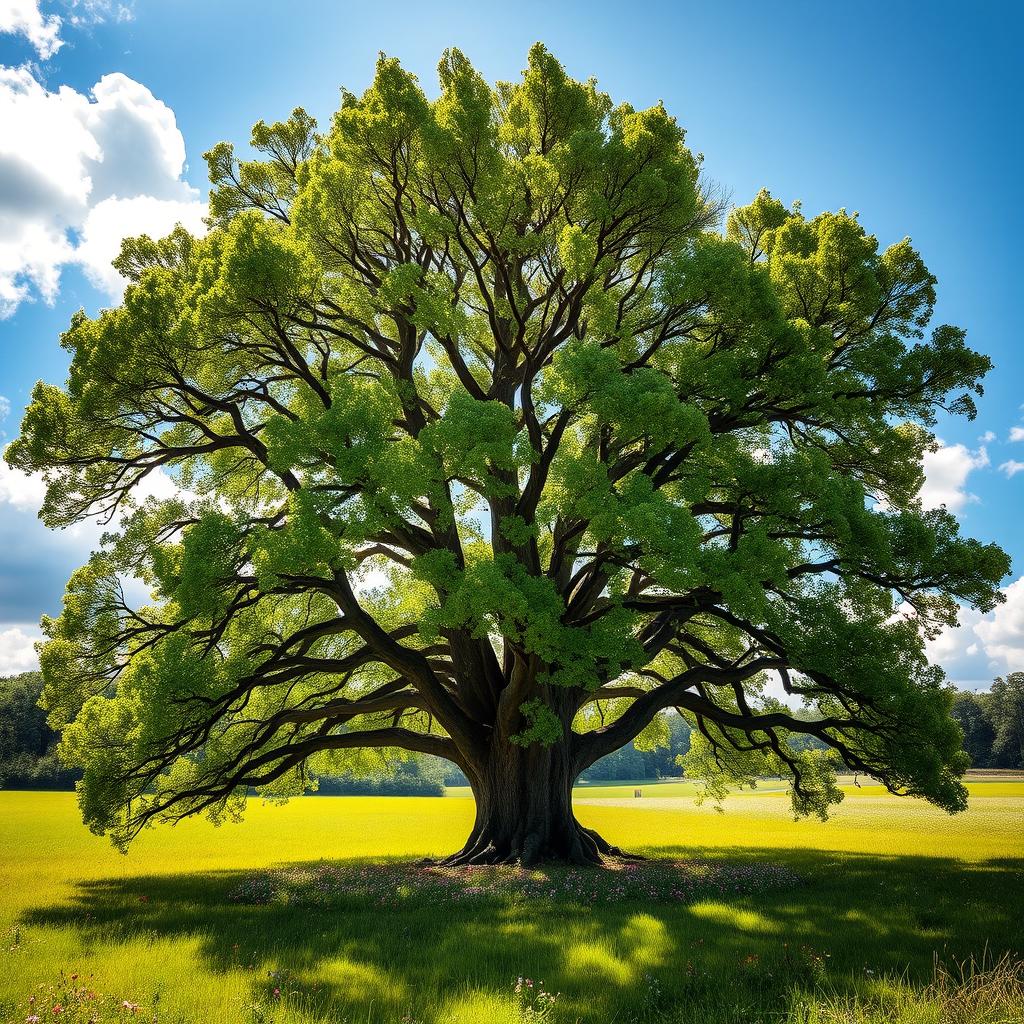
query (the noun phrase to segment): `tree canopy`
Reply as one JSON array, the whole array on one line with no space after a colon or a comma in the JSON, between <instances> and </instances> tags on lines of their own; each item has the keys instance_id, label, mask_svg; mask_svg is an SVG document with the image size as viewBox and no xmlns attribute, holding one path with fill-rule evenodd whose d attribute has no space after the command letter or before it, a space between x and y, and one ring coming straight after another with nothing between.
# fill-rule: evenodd
<instances>
[{"instance_id":1,"label":"tree canopy","mask_svg":"<svg viewBox=\"0 0 1024 1024\"><path fill-rule=\"evenodd\" d=\"M998 547L962 537L952 514L920 505L921 465L939 411L971 417L989 363L954 325L929 328L937 283L908 238L885 248L845 209L809 217L764 192L726 216L668 110L616 104L591 81L578 82L538 43L519 82L489 85L457 49L444 52L435 100L395 60L382 55L365 94L348 94L324 132L299 108L284 122L254 126L250 160L224 142L207 153L212 185L208 234L128 239L115 265L131 280L120 307L74 318L61 341L73 358L65 386L38 384L7 462L47 478L43 521L57 528L100 515L113 525L102 547L69 581L62 615L44 621L44 700L68 761L85 770L79 796L87 824L125 845L147 821L236 811L252 786L274 795L302 791L304 772L381 748L424 752L453 760L472 782L479 813L464 859L596 858L608 845L572 820L568 791L579 772L622 744L657 745L675 712L692 724L691 770L731 781L769 772L790 777L795 810L823 814L840 796L832 772L840 764L954 812L965 807L965 760L942 671L926 661L924 638L955 620L959 604L991 610L1009 561ZM168 475L177 495L133 501L148 476ZM140 606L127 599L126 579L141 579L153 596ZM789 704L766 695L768 679L781 679Z\"/></svg>"}]
</instances>

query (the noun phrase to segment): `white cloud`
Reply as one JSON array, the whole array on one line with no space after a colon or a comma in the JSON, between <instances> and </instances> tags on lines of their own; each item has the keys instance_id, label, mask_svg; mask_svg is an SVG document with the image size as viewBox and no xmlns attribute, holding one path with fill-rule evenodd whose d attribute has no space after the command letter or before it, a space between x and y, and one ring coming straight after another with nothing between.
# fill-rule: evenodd
<instances>
[{"instance_id":1,"label":"white cloud","mask_svg":"<svg viewBox=\"0 0 1024 1024\"><path fill-rule=\"evenodd\" d=\"M24 36L37 53L40 59L46 60L53 56L64 44L59 32L66 21L56 14L42 14L38 0L0 0L0 32ZM123 2L119 0L65 0L64 5L68 8L67 23L76 28L84 28L109 21L124 22L132 20L134 16L134 0Z\"/></svg>"},{"instance_id":2,"label":"white cloud","mask_svg":"<svg viewBox=\"0 0 1024 1024\"><path fill-rule=\"evenodd\" d=\"M1009 441L1014 442L1024 441L1024 427L1016 426L1010 429Z\"/></svg>"},{"instance_id":3,"label":"white cloud","mask_svg":"<svg viewBox=\"0 0 1024 1024\"><path fill-rule=\"evenodd\" d=\"M10 413L11 409L11 402L4 396L0 394L0 421L5 420Z\"/></svg>"},{"instance_id":4,"label":"white cloud","mask_svg":"<svg viewBox=\"0 0 1024 1024\"><path fill-rule=\"evenodd\" d=\"M1006 601L987 615L969 608L960 608L959 626L946 629L935 639L926 643L926 651L930 660L942 666L953 681L963 689L987 689L994 677L1015 671L1024 671L1024 575L1005 588Z\"/></svg>"},{"instance_id":5,"label":"white cloud","mask_svg":"<svg viewBox=\"0 0 1024 1024\"><path fill-rule=\"evenodd\" d=\"M58 15L43 15L39 9L38 0L0 0L0 33L16 34L25 36L41 59L48 59L64 44L59 37L62 20Z\"/></svg>"},{"instance_id":6,"label":"white cloud","mask_svg":"<svg viewBox=\"0 0 1024 1024\"><path fill-rule=\"evenodd\" d=\"M923 506L929 509L944 506L952 513L957 513L969 502L978 501L977 497L965 489L967 478L972 471L989 465L989 458L984 445L974 452L962 444L945 445L940 439L938 449L933 452L926 452L923 458L925 481L919 493Z\"/></svg>"},{"instance_id":7,"label":"white cloud","mask_svg":"<svg viewBox=\"0 0 1024 1024\"><path fill-rule=\"evenodd\" d=\"M994 431L989 430L979 437L979 441L985 444L995 441L997 436Z\"/></svg>"},{"instance_id":8,"label":"white cloud","mask_svg":"<svg viewBox=\"0 0 1024 1024\"><path fill-rule=\"evenodd\" d=\"M29 475L8 466L6 462L0 459L0 505L7 504L17 509L37 512L41 506L45 495L45 484L40 474Z\"/></svg>"},{"instance_id":9,"label":"white cloud","mask_svg":"<svg viewBox=\"0 0 1024 1024\"><path fill-rule=\"evenodd\" d=\"M1002 670L998 675L1010 671L1024 671L1024 576L1005 588L1006 602L995 609L993 613L981 619L974 627L974 631L991 663Z\"/></svg>"},{"instance_id":10,"label":"white cloud","mask_svg":"<svg viewBox=\"0 0 1024 1024\"><path fill-rule=\"evenodd\" d=\"M34 643L42 637L38 629L30 627L28 633L20 625L7 628L0 628L0 676L7 676L38 669L38 658L34 648Z\"/></svg>"},{"instance_id":11,"label":"white cloud","mask_svg":"<svg viewBox=\"0 0 1024 1024\"><path fill-rule=\"evenodd\" d=\"M41 473L27 474L9 466L0 458L0 505L7 504L17 509L38 512L45 497L46 485ZM141 504L151 497L162 501L176 496L189 503L198 497L195 493L179 486L173 478L162 469L158 468L146 475L131 492L134 503ZM65 529L66 534L73 536L80 532L86 533L90 541L98 541L104 529L119 528L123 520L120 515L110 524L88 519Z\"/></svg>"},{"instance_id":12,"label":"white cloud","mask_svg":"<svg viewBox=\"0 0 1024 1024\"><path fill-rule=\"evenodd\" d=\"M925 647L930 660L944 666L949 665L967 656L972 658L981 652L974 630L983 617L981 613L969 607L961 607L959 614L959 623L957 627L944 629L935 639L926 641Z\"/></svg>"},{"instance_id":13,"label":"white cloud","mask_svg":"<svg viewBox=\"0 0 1024 1024\"><path fill-rule=\"evenodd\" d=\"M1001 472L1004 472L1007 478L1011 478L1018 473L1024 470L1024 462L1013 460L1008 460L998 467Z\"/></svg>"},{"instance_id":14,"label":"white cloud","mask_svg":"<svg viewBox=\"0 0 1024 1024\"><path fill-rule=\"evenodd\" d=\"M78 27L99 24L112 20L119 23L134 20L134 0L124 3L117 0L70 0L70 11L68 20L71 25Z\"/></svg>"},{"instance_id":15,"label":"white cloud","mask_svg":"<svg viewBox=\"0 0 1024 1024\"><path fill-rule=\"evenodd\" d=\"M117 301L125 283L110 266L124 236L145 233L162 237L179 221L194 231L201 231L205 206L196 190L182 179L186 150L173 111L143 85L120 73L104 75L87 96L64 85L54 92L47 90L28 68L0 67L0 122L6 127L0 135L0 318L11 315L20 303L37 295L51 303L56 298L62 266L79 265L93 283Z\"/></svg>"},{"instance_id":16,"label":"white cloud","mask_svg":"<svg viewBox=\"0 0 1024 1024\"><path fill-rule=\"evenodd\" d=\"M89 212L82 227L80 243L76 249L76 262L80 263L92 284L115 299L121 295L126 282L111 264L120 251L120 244L126 233L162 237L178 222L194 234L201 234L205 229L202 219L205 214L205 206L195 201L160 200L146 195L127 199L113 197L103 200Z\"/></svg>"}]
</instances>

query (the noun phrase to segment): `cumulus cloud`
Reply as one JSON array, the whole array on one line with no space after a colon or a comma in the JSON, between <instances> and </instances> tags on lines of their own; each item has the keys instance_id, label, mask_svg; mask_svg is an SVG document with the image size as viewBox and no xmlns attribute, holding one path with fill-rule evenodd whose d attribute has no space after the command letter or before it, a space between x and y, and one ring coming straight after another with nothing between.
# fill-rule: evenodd
<instances>
[{"instance_id":1,"label":"cumulus cloud","mask_svg":"<svg viewBox=\"0 0 1024 1024\"><path fill-rule=\"evenodd\" d=\"M1016 426L1010 429L1009 441L1014 442L1024 441L1024 427Z\"/></svg>"},{"instance_id":2,"label":"cumulus cloud","mask_svg":"<svg viewBox=\"0 0 1024 1024\"><path fill-rule=\"evenodd\" d=\"M973 628L986 654L995 665L1005 671L1024 671L1024 576L1005 588L1006 602L995 609L992 614L981 619Z\"/></svg>"},{"instance_id":3,"label":"cumulus cloud","mask_svg":"<svg viewBox=\"0 0 1024 1024\"><path fill-rule=\"evenodd\" d=\"M999 465L999 470L1005 474L1007 478L1011 478L1021 471L1024 471L1024 462L1013 460L1009 460Z\"/></svg>"},{"instance_id":4,"label":"cumulus cloud","mask_svg":"<svg viewBox=\"0 0 1024 1024\"><path fill-rule=\"evenodd\" d=\"M179 221L192 231L202 231L205 208L197 191L182 178L186 148L173 111L143 85L120 73L104 75L87 96L66 86L49 92L28 68L0 67L0 121L6 128L0 135L0 318L11 315L21 302L36 296L53 303L59 288L61 268L78 264L92 282L116 302L125 283L110 266L124 236L143 233L162 237Z\"/></svg>"},{"instance_id":5,"label":"cumulus cloud","mask_svg":"<svg viewBox=\"0 0 1024 1024\"><path fill-rule=\"evenodd\" d=\"M58 15L43 15L39 8L38 0L0 0L0 33L23 35L36 51L39 57L45 60L52 56L64 43L59 37L62 21Z\"/></svg>"},{"instance_id":6,"label":"cumulus cloud","mask_svg":"<svg viewBox=\"0 0 1024 1024\"><path fill-rule=\"evenodd\" d=\"M925 481L920 493L923 506L930 509L944 506L952 513L957 513L969 502L978 501L977 497L966 490L967 478L972 471L989 465L989 458L984 445L973 452L963 444L945 445L940 439L938 449L933 452L926 452L923 459Z\"/></svg>"},{"instance_id":7,"label":"cumulus cloud","mask_svg":"<svg viewBox=\"0 0 1024 1024\"><path fill-rule=\"evenodd\" d=\"M995 441L997 436L994 431L989 430L979 437L979 440L983 443L987 444Z\"/></svg>"},{"instance_id":8,"label":"cumulus cloud","mask_svg":"<svg viewBox=\"0 0 1024 1024\"><path fill-rule=\"evenodd\" d=\"M81 230L80 242L76 249L76 262L81 264L90 282L97 288L113 298L121 297L126 281L111 264L119 252L122 239L127 235L147 234L153 237L162 237L178 222L196 235L205 229L202 220L206 207L192 200L159 199L142 195L124 199L112 197L102 201L89 211Z\"/></svg>"},{"instance_id":9,"label":"cumulus cloud","mask_svg":"<svg viewBox=\"0 0 1024 1024\"><path fill-rule=\"evenodd\" d=\"M8 466L6 462L0 459L0 504L8 504L20 510L38 511L45 495L45 484L40 474L29 475Z\"/></svg>"},{"instance_id":10,"label":"cumulus cloud","mask_svg":"<svg viewBox=\"0 0 1024 1024\"><path fill-rule=\"evenodd\" d=\"M987 615L968 608L961 608L959 626L946 629L935 639L926 644L927 654L932 661L942 666L953 681L963 689L988 689L994 677L1016 671L1024 671L1024 575L1005 588L1006 601Z\"/></svg>"},{"instance_id":11,"label":"cumulus cloud","mask_svg":"<svg viewBox=\"0 0 1024 1024\"><path fill-rule=\"evenodd\" d=\"M31 627L12 626L8 628L0 627L0 677L38 669L38 658L33 645L41 636L39 630Z\"/></svg>"}]
</instances>

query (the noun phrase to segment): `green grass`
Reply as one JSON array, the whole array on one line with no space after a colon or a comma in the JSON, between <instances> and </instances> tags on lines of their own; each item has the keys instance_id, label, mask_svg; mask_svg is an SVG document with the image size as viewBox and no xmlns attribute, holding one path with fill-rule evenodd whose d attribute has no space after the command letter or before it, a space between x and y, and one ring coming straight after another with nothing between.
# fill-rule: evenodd
<instances>
[{"instance_id":1,"label":"green grass","mask_svg":"<svg viewBox=\"0 0 1024 1024\"><path fill-rule=\"evenodd\" d=\"M635 791L640 790L643 798L694 798L700 790L698 784L678 779L637 780L579 782L574 790L577 800L596 799L634 799ZM970 776L967 785L972 797L1011 796L1024 794L1024 779L999 776ZM848 794L863 796L871 795L882 796L886 794L885 788L869 780L861 782L855 781L853 776L840 776L840 788ZM763 779L749 795L788 795L788 784L780 780ZM446 788L446 795L452 797L471 797L469 786L455 786Z\"/></svg>"},{"instance_id":2,"label":"green grass","mask_svg":"<svg viewBox=\"0 0 1024 1024\"><path fill-rule=\"evenodd\" d=\"M422 798L307 798L279 807L253 802L244 823L215 828L201 821L146 832L125 858L80 826L71 794L0 793L0 1020L145 1020L245 1024L521 1022L852 1021L1024 1021L1024 1007L944 1018L933 965L1024 952L1024 782L989 782L972 784L972 808L953 819L922 804L854 789L829 823L791 821L786 802L767 791L727 799L724 813L696 805L681 783L642 784L644 799L633 799L633 785L579 789L579 817L617 844L675 861L697 858L730 872L782 867L800 882L764 891L694 892L684 899L591 900L594 882L568 896L524 898L512 885L469 898L438 899L432 889L409 895L393 881L404 867L371 868L356 890L324 898L279 884L278 865L300 880L337 867L348 878L357 863L403 862L456 849L470 828L471 801ZM254 875L275 890L269 901L237 902L239 888L252 884ZM537 987L514 990L520 975L558 995L552 1008L527 998ZM553 871L545 885L572 884L572 873Z\"/></svg>"}]
</instances>

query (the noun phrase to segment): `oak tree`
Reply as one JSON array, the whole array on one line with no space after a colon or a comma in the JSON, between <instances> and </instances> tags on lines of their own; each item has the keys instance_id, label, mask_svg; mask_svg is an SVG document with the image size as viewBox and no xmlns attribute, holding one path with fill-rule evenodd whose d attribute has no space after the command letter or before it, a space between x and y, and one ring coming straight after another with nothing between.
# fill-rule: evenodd
<instances>
[{"instance_id":1,"label":"oak tree","mask_svg":"<svg viewBox=\"0 0 1024 1024\"><path fill-rule=\"evenodd\" d=\"M454 761L471 780L477 821L456 862L598 861L613 848L573 817L571 786L581 771L623 744L656 745L677 713L694 728L688 767L716 787L770 773L790 778L795 811L823 814L838 798L837 765L954 812L965 807L965 760L942 672L926 660L923 641L965 605L991 610L1009 563L999 548L961 537L955 518L917 498L937 411L970 416L990 360L967 347L962 329L930 325L936 281L908 239L884 248L845 210L809 218L765 192L725 215L667 109L616 104L593 83L576 81L538 44L520 81L489 85L457 49L443 54L435 99L395 60L381 56L372 86L360 97L347 93L325 132L303 111L253 129L251 160L222 143L211 150L209 233L128 240L116 264L131 282L119 307L73 318L61 342L73 357L65 386L37 385L8 463L47 478L43 520L56 528L99 516L112 524L102 546L70 580L61 617L44 621L44 701L68 762L85 770L79 798L86 823L125 846L148 822L237 812L252 789L279 796L302 791L308 773L388 752L424 752ZM156 474L174 494L136 500Z\"/></svg>"}]
</instances>

